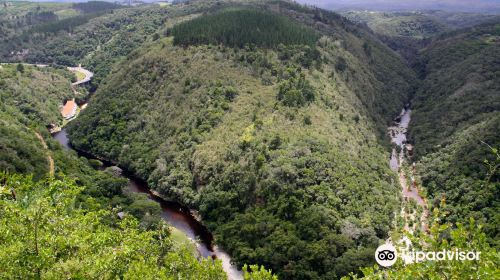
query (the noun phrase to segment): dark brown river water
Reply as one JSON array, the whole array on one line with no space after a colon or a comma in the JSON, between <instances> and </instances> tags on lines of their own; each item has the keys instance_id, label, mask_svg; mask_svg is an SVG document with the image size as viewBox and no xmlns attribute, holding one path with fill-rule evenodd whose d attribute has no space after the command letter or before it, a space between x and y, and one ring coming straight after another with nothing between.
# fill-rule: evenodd
<instances>
[{"instance_id":1,"label":"dark brown river water","mask_svg":"<svg viewBox=\"0 0 500 280\"><path fill-rule=\"evenodd\" d=\"M129 180L128 191L147 194L150 199L160 204L162 210L161 217L171 225L184 233L187 237L195 242L200 255L204 257L213 257L221 260L224 269L230 280L237 280L242 279L242 272L232 265L228 254L214 245L213 236L209 230L200 222L194 217L189 209L178 203L173 201L168 201L152 193L146 182L142 181L126 171L123 171L121 175ZM59 132L53 134L53 138L57 141L64 147L68 149L73 149L70 143L65 130L64 129ZM91 159L95 158L90 155L77 150L79 155ZM113 166L113 163L102 161L106 167Z\"/></svg>"}]
</instances>

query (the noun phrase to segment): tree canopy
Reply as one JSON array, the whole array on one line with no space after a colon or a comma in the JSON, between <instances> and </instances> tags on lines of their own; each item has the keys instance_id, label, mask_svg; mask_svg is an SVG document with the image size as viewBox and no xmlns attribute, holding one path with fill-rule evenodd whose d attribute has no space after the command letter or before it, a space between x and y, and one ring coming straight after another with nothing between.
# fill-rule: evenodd
<instances>
[{"instance_id":1,"label":"tree canopy","mask_svg":"<svg viewBox=\"0 0 500 280\"><path fill-rule=\"evenodd\" d=\"M288 18L280 15L254 9L228 9L199 17L189 21L181 23L173 27L172 32L175 45L222 44L234 47L242 47L247 44L251 44L263 47L275 47L281 44L287 45L294 44L301 44L314 45L319 37L314 30L299 24Z\"/></svg>"}]
</instances>

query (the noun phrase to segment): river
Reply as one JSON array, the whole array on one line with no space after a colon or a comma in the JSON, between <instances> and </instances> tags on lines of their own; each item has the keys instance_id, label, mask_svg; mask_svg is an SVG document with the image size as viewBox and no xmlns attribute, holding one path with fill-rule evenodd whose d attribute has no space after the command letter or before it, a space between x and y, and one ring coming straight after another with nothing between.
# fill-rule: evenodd
<instances>
[{"instance_id":1,"label":"river","mask_svg":"<svg viewBox=\"0 0 500 280\"><path fill-rule=\"evenodd\" d=\"M173 227L183 232L187 237L195 242L199 253L203 257L210 257L220 259L224 270L228 276L228 280L238 280L243 279L241 271L235 266L231 264L230 256L225 252L213 244L213 236L209 230L194 217L189 209L176 202L166 200L156 195L151 191L146 182L142 181L124 170L120 175L128 179L128 191L138 193L146 193L150 199L160 204L162 210L160 216ZM53 138L57 141L64 147L68 149L73 149L67 136L65 129L53 134ZM90 155L77 151L79 155L92 159ZM110 162L103 162L106 167L113 166Z\"/></svg>"},{"instance_id":2,"label":"river","mask_svg":"<svg viewBox=\"0 0 500 280\"><path fill-rule=\"evenodd\" d=\"M407 104L402 110L401 114L395 119L394 124L387 129L392 142L399 148L399 153L394 147L392 150L391 157L389 162L390 168L398 173L399 181L402 188L402 196L406 201L413 200L424 210L420 219L422 230L426 231L428 230L427 223L427 219L429 214L427 204L425 200L421 195L415 180L415 165L412 164L407 175L407 171L403 170L402 166L406 159L405 153L409 155L413 152L413 146L407 143L407 131L411 118L411 110ZM408 175L410 177L410 185L408 185L407 180Z\"/></svg>"}]
</instances>

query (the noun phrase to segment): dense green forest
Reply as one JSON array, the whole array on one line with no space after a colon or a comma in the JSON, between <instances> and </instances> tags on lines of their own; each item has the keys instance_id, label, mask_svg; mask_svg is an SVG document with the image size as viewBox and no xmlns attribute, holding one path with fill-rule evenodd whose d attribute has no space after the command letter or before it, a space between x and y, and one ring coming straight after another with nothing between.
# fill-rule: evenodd
<instances>
[{"instance_id":1,"label":"dense green forest","mask_svg":"<svg viewBox=\"0 0 500 280\"><path fill-rule=\"evenodd\" d=\"M0 9L0 62L15 62L0 65L0 222L0 278L72 278L227 279L220 262L200 257L185 236L180 243L171 227L160 218L161 208L144 194L130 193L128 180L120 177L98 160L83 157L63 147L53 139L46 128L51 124L63 125L59 109L66 100L76 97L69 84L76 78L64 67L81 63L95 74L90 85L80 89L89 100L88 107L66 127L73 147L114 163L143 180L163 197L191 208L213 234L218 247L229 253L236 267L244 267L244 279L338 279L342 277L376 279L421 279L453 277L486 278L498 274L499 176L500 78L500 25L495 17L435 11L380 13L346 11L347 18L329 11L281 0L193 0L169 5L146 4L131 7L96 1L85 3L4 3ZM409 102L413 108L408 140L415 148L410 160L416 161L416 177L434 214L429 221L430 233L420 231L411 237L416 247L439 249L456 247L481 249L484 263L423 263L382 269L376 265L372 254L383 240L400 238L401 187L396 174L388 165L390 146L386 128ZM46 63L49 67L37 67L17 62Z\"/></svg>"},{"instance_id":2,"label":"dense green forest","mask_svg":"<svg viewBox=\"0 0 500 280\"><path fill-rule=\"evenodd\" d=\"M457 30L477 25L486 22L498 19L498 15L490 14L483 14L434 10L422 11L375 11L347 10L340 13L352 21L368 26L385 44L395 50L408 60L409 64L414 64L420 55L420 50L426 47L433 37L453 30Z\"/></svg>"},{"instance_id":3,"label":"dense green forest","mask_svg":"<svg viewBox=\"0 0 500 280\"><path fill-rule=\"evenodd\" d=\"M223 44L232 47L243 47L247 44L251 44L266 47L275 47L280 44L289 45L314 45L319 36L311 29L295 23L286 17L256 10L242 9L244 10L228 10L215 13L207 16L199 17L190 21L176 25L172 30L172 34L174 37L174 44L184 46L202 44Z\"/></svg>"},{"instance_id":4,"label":"dense green forest","mask_svg":"<svg viewBox=\"0 0 500 280\"><path fill-rule=\"evenodd\" d=\"M391 280L436 279L495 279L500 272L500 257L497 248L488 243L481 223L479 223L472 218L464 223L452 224L442 221L446 219L446 212L441 212L436 209L433 215L433 218L429 234L424 234L412 239L414 248L418 249L422 249L428 252L439 252L445 250L452 251L457 248L466 251L481 252L479 261L428 261L406 264L401 261L397 261L396 264L388 269L377 265L375 266L363 268L363 277L359 277L353 274L341 280L351 280L362 279L366 280L385 279Z\"/></svg>"},{"instance_id":5,"label":"dense green forest","mask_svg":"<svg viewBox=\"0 0 500 280\"><path fill-rule=\"evenodd\" d=\"M161 207L144 195L127 192L128 180L115 175L111 169L95 170L103 163L77 156L76 152L64 148L49 136L46 125L60 122L59 105L71 94L70 83L72 74L66 70L47 67L43 68L19 64L5 64L0 67L1 86L0 123L0 217L2 226L0 232L1 245L0 264L5 268L0 271L0 279L25 278L45 278L54 279L64 277L103 279L148 277L146 279L227 279L219 261L201 258L193 252L192 246L186 238L170 238L171 227L160 219ZM275 279L269 271L259 266L250 266L245 273L246 279ZM54 174L50 175L49 157L54 163ZM123 219L118 217L119 212L126 213Z\"/></svg>"},{"instance_id":6,"label":"dense green forest","mask_svg":"<svg viewBox=\"0 0 500 280\"><path fill-rule=\"evenodd\" d=\"M82 3L49 3L39 4L31 2L2 2L0 5L0 33L2 41L15 40L19 35L25 42L28 36L36 32L54 32L63 29L65 25L67 30L73 30L72 28L88 21L89 19L103 14L103 12L112 10L123 6L107 2L93 1Z\"/></svg>"},{"instance_id":7,"label":"dense green forest","mask_svg":"<svg viewBox=\"0 0 500 280\"><path fill-rule=\"evenodd\" d=\"M70 83L66 71L41 68L19 64L0 65L0 111L2 124L0 128L2 132L0 136L0 165L2 170L6 171L33 174L38 180L48 173L48 165L42 145L34 133L40 125L44 131L45 126L52 123L56 124L60 122L59 106L63 104L63 101L71 96Z\"/></svg>"},{"instance_id":8,"label":"dense green forest","mask_svg":"<svg viewBox=\"0 0 500 280\"><path fill-rule=\"evenodd\" d=\"M93 13L79 14L48 23L27 28L11 37L1 38L0 43L0 58L4 61L23 61L31 63L47 63L68 66L73 66L81 62L96 74L94 84L98 84L100 80L106 76L114 62L119 60L146 41L146 36L157 32L156 28L164 22L170 15L166 9L157 7L141 7L136 9L123 9L99 11ZM7 19L11 14L6 14Z\"/></svg>"},{"instance_id":9,"label":"dense green forest","mask_svg":"<svg viewBox=\"0 0 500 280\"><path fill-rule=\"evenodd\" d=\"M59 107L63 104L65 100L72 99L74 95L70 87L70 83L72 74L64 69L58 69L37 67L19 64L8 64L0 66L0 98L3 109L7 106L14 106L21 111L22 115L32 121L48 124L53 123L58 124L60 121Z\"/></svg>"},{"instance_id":10,"label":"dense green forest","mask_svg":"<svg viewBox=\"0 0 500 280\"><path fill-rule=\"evenodd\" d=\"M0 247L0 277L4 279L59 279L64 278L109 279L123 278L128 279L226 279L220 263L208 259L198 260L185 248L176 246L169 238L168 226L164 224L153 230L143 230L137 220L130 215L121 220L112 211L100 209L83 209L79 207L78 198L83 189L70 180L45 180L34 182L28 177L0 174L0 199L0 237L2 241Z\"/></svg>"},{"instance_id":11,"label":"dense green forest","mask_svg":"<svg viewBox=\"0 0 500 280\"><path fill-rule=\"evenodd\" d=\"M398 189L394 175L388 168L384 137L386 123L397 115L412 90L413 74L395 54L377 40L366 30L351 24L335 14L278 2L280 8L275 17L288 16L302 25L298 30L313 28L320 37L316 44L282 44L270 49L253 44L239 47L218 43L217 33L206 33L213 37L200 45L175 46L175 32L168 32L133 52L98 89L92 100L93 104L69 127L72 141L76 147L116 161L142 178L165 197L177 200L198 210L204 221L215 234L216 242L227 250L236 264L259 263L276 272L280 278L307 279L330 279L339 277L373 262L372 252L382 238L386 238L399 203ZM221 12L215 10L179 26L199 28L198 22L205 22ZM263 18L277 11L259 5ZM237 29L227 29L226 37L237 38L240 34ZM255 14L255 9L244 10L222 12L229 13Z\"/></svg>"},{"instance_id":12,"label":"dense green forest","mask_svg":"<svg viewBox=\"0 0 500 280\"><path fill-rule=\"evenodd\" d=\"M53 3L41 5L30 2L2 2L0 5L0 36L3 41L21 33L29 28L37 25L55 21L59 18L58 13L69 9L71 4L63 4Z\"/></svg>"},{"instance_id":13,"label":"dense green forest","mask_svg":"<svg viewBox=\"0 0 500 280\"><path fill-rule=\"evenodd\" d=\"M499 173L487 177L488 165L484 161L495 162L495 157L491 152L491 147L499 149L500 143L498 132L500 125L500 78L498 74L500 70L500 50L498 42L500 35L500 24L496 22L475 27L471 29L444 35L436 39L423 53L420 59L417 70L423 78L422 85L416 93L413 103L414 114L410 130L411 141L415 144L416 158L422 171L422 181L430 196L439 200L442 196L447 198L447 211L451 212L448 219L455 223L472 216L477 220L487 224L486 230L492 241L498 242L499 238L498 224L499 218Z\"/></svg>"},{"instance_id":14,"label":"dense green forest","mask_svg":"<svg viewBox=\"0 0 500 280\"><path fill-rule=\"evenodd\" d=\"M2 172L31 174L34 180L44 179L49 173L49 156L54 162L54 175L58 178L70 177L76 181L78 185L86 187L79 197L82 202L92 198L94 206L101 205L105 207L117 207L131 210L136 204L144 204L145 210L135 211L137 218L143 219L144 225L155 220L148 221L146 217L148 206L146 197L138 196L134 197L126 195L123 190L127 185L127 181L113 176L108 172L94 170L90 162L84 158L79 158L74 152L66 151L50 137L46 126L53 124L61 124L62 120L59 110L65 99L73 97L70 87L70 78L72 74L65 70L46 67L23 66L15 65L2 65L0 69L0 97L1 101L0 108L1 121L0 130L0 164ZM44 140L46 147L37 136L37 132Z\"/></svg>"}]
</instances>

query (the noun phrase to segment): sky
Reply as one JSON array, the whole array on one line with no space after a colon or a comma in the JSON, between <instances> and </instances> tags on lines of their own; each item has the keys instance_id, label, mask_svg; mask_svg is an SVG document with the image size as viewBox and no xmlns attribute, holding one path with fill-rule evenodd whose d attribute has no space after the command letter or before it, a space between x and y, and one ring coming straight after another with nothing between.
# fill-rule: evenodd
<instances>
[{"instance_id":1,"label":"sky","mask_svg":"<svg viewBox=\"0 0 500 280\"><path fill-rule=\"evenodd\" d=\"M297 2L309 4L320 7L334 10L343 9L350 9L354 8L359 9L382 10L404 10L427 9L435 9L453 11L485 12L496 13L500 13L500 0L296 0Z\"/></svg>"}]
</instances>

